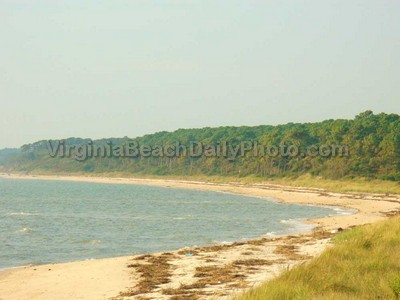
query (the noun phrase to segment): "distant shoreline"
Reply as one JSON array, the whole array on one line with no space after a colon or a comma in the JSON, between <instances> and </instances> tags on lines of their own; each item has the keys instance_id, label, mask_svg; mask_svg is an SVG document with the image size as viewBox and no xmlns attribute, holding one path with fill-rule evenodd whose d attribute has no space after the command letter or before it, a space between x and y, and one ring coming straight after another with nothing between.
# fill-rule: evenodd
<instances>
[{"instance_id":1,"label":"distant shoreline","mask_svg":"<svg viewBox=\"0 0 400 300\"><path fill-rule=\"evenodd\" d=\"M334 206L357 211L349 215L339 215L307 220L326 232L374 222L384 219L391 212L400 209L400 196L390 196L390 199L381 194L351 193L335 193L313 188L297 188L286 186L257 183L253 184L223 183L166 179L150 179L101 177L0 174L0 178L36 180L53 180L117 184L135 184L174 188L222 192L266 198L273 198L285 203ZM0 271L0 297L40 299L63 299L83 297L85 299L94 299L116 297L121 292L132 292L132 288L139 285L142 279L140 272L141 256L128 256L112 258L24 267ZM260 271L253 275L254 271L244 270L245 266L236 270L242 270L244 278L253 286L265 281L282 272L285 266L293 266L307 258L318 255L328 246L329 235L314 236L312 232L268 239L262 238L258 240L236 243L230 246L214 246L172 251L168 254L151 254L142 259L147 263L148 259L158 259L169 261L182 275L169 274L168 283L162 284L162 288L178 290L181 285L191 285L196 268L211 264L224 268L228 266L233 268L247 257L251 261L262 261L273 257L277 262L260 267ZM276 250L277 244L288 245L295 244L300 254L294 254L284 259ZM225 285L216 285L208 288L216 294L233 290ZM155 289L154 299L162 298L162 291ZM133 269L127 267L133 261L138 261ZM194 255L187 256L186 252ZM236 279L232 277L233 284Z\"/></svg>"},{"instance_id":2,"label":"distant shoreline","mask_svg":"<svg viewBox=\"0 0 400 300\"><path fill-rule=\"evenodd\" d=\"M133 184L208 191L227 192L235 194L275 199L284 203L290 203L342 207L342 208L356 211L356 213L350 215L332 216L308 220L306 221L321 227L326 230L332 230L340 227L343 228L370 223L381 220L385 217L385 213L389 212L396 208L396 201L391 200L385 200L385 195L381 194L363 193L339 193L326 191L321 189L286 186L282 185L257 183L251 184L229 183L215 183L200 181L168 179L123 178L105 177L72 176L58 175L33 175L11 174L0 173L0 178L17 179L70 181L81 182L87 182L109 184ZM392 197L400 199L400 196L392 196Z\"/></svg>"}]
</instances>

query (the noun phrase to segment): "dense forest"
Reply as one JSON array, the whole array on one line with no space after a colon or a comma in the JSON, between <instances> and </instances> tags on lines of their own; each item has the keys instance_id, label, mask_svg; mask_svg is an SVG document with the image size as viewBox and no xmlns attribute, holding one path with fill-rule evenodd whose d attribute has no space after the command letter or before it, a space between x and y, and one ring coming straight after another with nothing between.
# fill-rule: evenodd
<instances>
[{"instance_id":1,"label":"dense forest","mask_svg":"<svg viewBox=\"0 0 400 300\"><path fill-rule=\"evenodd\" d=\"M233 159L223 156L203 156L193 157L186 155L164 156L107 157L94 157L79 161L71 157L50 157L46 140L22 146L19 150L7 149L0 151L0 169L4 171L31 173L117 173L127 175L174 175L191 176L200 175L276 177L309 174L326 178L343 178L364 177L391 180L400 180L400 116L396 114L375 114L370 110L357 115L353 120L327 120L322 122L299 124L291 123L276 126L234 127L227 127L192 129L180 129L173 132L160 132L131 139L127 137L106 139L92 141L88 139L74 138L65 139L66 145L76 145L88 143L103 144L111 141L113 145L120 145L133 141L140 145L174 145L178 143L186 145L193 141L209 145L215 145L223 141L235 146L244 141L266 145L295 145L302 153L311 145L347 145L349 154L344 156L324 155L309 156L257 155L250 151Z\"/></svg>"}]
</instances>

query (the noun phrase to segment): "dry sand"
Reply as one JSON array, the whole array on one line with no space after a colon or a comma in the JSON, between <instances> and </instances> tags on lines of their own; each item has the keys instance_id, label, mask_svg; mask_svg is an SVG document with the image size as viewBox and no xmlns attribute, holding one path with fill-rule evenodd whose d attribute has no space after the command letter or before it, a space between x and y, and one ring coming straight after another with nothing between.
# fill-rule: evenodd
<instances>
[{"instance_id":1,"label":"dry sand","mask_svg":"<svg viewBox=\"0 0 400 300\"><path fill-rule=\"evenodd\" d=\"M216 191L278 199L283 202L319 205L332 205L356 210L354 214L307 220L319 226L320 230L313 233L269 239L263 239L230 245L198 248L141 256L124 257L27 267L9 270L0 272L0 299L108 299L112 297L131 299L197 299L207 299L213 296L224 298L231 294L259 284L277 275L284 270L318 255L329 245L330 231L383 220L387 215L400 210L400 196L394 195L355 193L331 193L320 189L298 188L268 184L259 184L243 185L236 183L222 184L176 180L64 176L34 176L1 174L1 178L80 181L119 184L137 184L167 187Z\"/></svg>"},{"instance_id":2,"label":"dry sand","mask_svg":"<svg viewBox=\"0 0 400 300\"><path fill-rule=\"evenodd\" d=\"M0 299L88 299L107 299L118 294L122 290L126 289L131 283L129 270L127 268L128 257L117 257L119 258L99 259L68 263L53 264L19 268L7 270L0 272Z\"/></svg>"}]
</instances>

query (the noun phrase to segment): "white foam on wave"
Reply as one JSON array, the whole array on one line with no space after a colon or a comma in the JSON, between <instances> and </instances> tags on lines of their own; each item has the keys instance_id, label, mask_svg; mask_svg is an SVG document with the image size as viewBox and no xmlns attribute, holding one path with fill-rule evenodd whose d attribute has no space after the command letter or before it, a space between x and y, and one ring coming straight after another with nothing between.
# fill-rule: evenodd
<instances>
[{"instance_id":1,"label":"white foam on wave","mask_svg":"<svg viewBox=\"0 0 400 300\"><path fill-rule=\"evenodd\" d=\"M355 213L358 211L351 209L347 209L339 207L334 207L332 208L337 214L342 215L350 215Z\"/></svg>"},{"instance_id":2,"label":"white foam on wave","mask_svg":"<svg viewBox=\"0 0 400 300\"><path fill-rule=\"evenodd\" d=\"M36 213L22 212L10 212L12 213L7 213L4 215L9 216L35 216L40 215Z\"/></svg>"},{"instance_id":3,"label":"white foam on wave","mask_svg":"<svg viewBox=\"0 0 400 300\"><path fill-rule=\"evenodd\" d=\"M213 245L230 245L234 243L234 241L226 241L212 240L211 243Z\"/></svg>"},{"instance_id":4,"label":"white foam on wave","mask_svg":"<svg viewBox=\"0 0 400 300\"><path fill-rule=\"evenodd\" d=\"M263 236L267 238L276 237L277 236L276 232L268 232Z\"/></svg>"},{"instance_id":5,"label":"white foam on wave","mask_svg":"<svg viewBox=\"0 0 400 300\"><path fill-rule=\"evenodd\" d=\"M286 220L280 220L280 223L285 224L293 224L294 220L292 219L288 219Z\"/></svg>"},{"instance_id":6,"label":"white foam on wave","mask_svg":"<svg viewBox=\"0 0 400 300\"><path fill-rule=\"evenodd\" d=\"M32 229L29 227L24 227L16 231L18 233L27 233L32 232Z\"/></svg>"},{"instance_id":7,"label":"white foam on wave","mask_svg":"<svg viewBox=\"0 0 400 300\"><path fill-rule=\"evenodd\" d=\"M192 216L190 215L186 215L188 216L182 216L172 217L173 220L188 220L192 218Z\"/></svg>"},{"instance_id":8,"label":"white foam on wave","mask_svg":"<svg viewBox=\"0 0 400 300\"><path fill-rule=\"evenodd\" d=\"M286 226L287 227L283 229L283 234L291 234L295 233L308 232L315 228L316 226L315 224L311 224L303 222L306 220L302 219L285 219L280 221L281 224L285 224Z\"/></svg>"}]
</instances>

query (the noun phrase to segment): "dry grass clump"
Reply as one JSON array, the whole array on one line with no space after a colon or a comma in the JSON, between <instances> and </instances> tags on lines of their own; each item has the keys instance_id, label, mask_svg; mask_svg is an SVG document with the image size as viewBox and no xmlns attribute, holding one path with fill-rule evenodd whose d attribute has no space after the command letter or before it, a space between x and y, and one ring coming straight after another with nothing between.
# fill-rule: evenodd
<instances>
[{"instance_id":1,"label":"dry grass clump","mask_svg":"<svg viewBox=\"0 0 400 300\"><path fill-rule=\"evenodd\" d=\"M260 239L253 240L247 241L248 246L249 245L253 245L257 246L262 245L267 241L269 240L266 238L262 238Z\"/></svg>"},{"instance_id":2,"label":"dry grass clump","mask_svg":"<svg viewBox=\"0 0 400 300\"><path fill-rule=\"evenodd\" d=\"M148 254L143 254L145 255L141 255L135 258L135 260L144 260L149 258L153 256L154 255Z\"/></svg>"},{"instance_id":3,"label":"dry grass clump","mask_svg":"<svg viewBox=\"0 0 400 300\"><path fill-rule=\"evenodd\" d=\"M233 265L238 266L258 266L267 265L271 265L277 262L276 260L255 259L247 259L245 260L237 260L233 262Z\"/></svg>"},{"instance_id":4,"label":"dry grass clump","mask_svg":"<svg viewBox=\"0 0 400 300\"><path fill-rule=\"evenodd\" d=\"M168 295L174 295L176 298L173 299L198 299L195 298L205 294L205 292L200 290L204 288L211 285L230 284L238 283L238 286L246 286L243 280L245 276L238 273L235 265L231 264L228 264L223 266L214 265L197 267L194 276L195 278L199 278L197 281L191 284L182 284L179 288L175 289L170 289L172 288L162 290L163 294Z\"/></svg>"},{"instance_id":5,"label":"dry grass clump","mask_svg":"<svg viewBox=\"0 0 400 300\"><path fill-rule=\"evenodd\" d=\"M202 247L198 249L199 251L204 252L216 252L226 250L231 248L235 246L234 244L221 244L223 245L218 245Z\"/></svg>"},{"instance_id":6,"label":"dry grass clump","mask_svg":"<svg viewBox=\"0 0 400 300\"><path fill-rule=\"evenodd\" d=\"M248 241L244 242L236 242L229 244L225 244L210 246L201 247L197 249L198 251L203 252L216 252L230 249L238 246L242 246L248 244L249 244L253 241Z\"/></svg>"},{"instance_id":7,"label":"dry grass clump","mask_svg":"<svg viewBox=\"0 0 400 300\"><path fill-rule=\"evenodd\" d=\"M195 273L193 277L202 278L196 282L192 285L186 288L192 288L193 285L198 286L204 287L207 285L216 285L225 283L232 282L245 277L244 275L238 274L234 264L229 264L222 266L215 265L197 267Z\"/></svg>"},{"instance_id":8,"label":"dry grass clump","mask_svg":"<svg viewBox=\"0 0 400 300\"><path fill-rule=\"evenodd\" d=\"M384 213L387 217L391 217L398 216L400 215L400 209L396 209L398 210L394 210Z\"/></svg>"},{"instance_id":9,"label":"dry grass clump","mask_svg":"<svg viewBox=\"0 0 400 300\"><path fill-rule=\"evenodd\" d=\"M203 293L199 291L189 291L185 289L179 288L176 289L170 288L166 289L163 289L162 292L165 295L169 295L173 296L169 299L171 300L175 300L198 299Z\"/></svg>"},{"instance_id":10,"label":"dry grass clump","mask_svg":"<svg viewBox=\"0 0 400 300\"><path fill-rule=\"evenodd\" d=\"M286 244L282 244L277 246L273 253L277 254L284 255L290 260L304 260L312 258L312 256L298 254L298 246L294 245Z\"/></svg>"},{"instance_id":11,"label":"dry grass clump","mask_svg":"<svg viewBox=\"0 0 400 300\"><path fill-rule=\"evenodd\" d=\"M172 266L169 262L169 260L175 258L175 255L167 252L162 254L158 256L152 255L143 255L136 258L135 260L141 262L128 265L129 268L135 268L137 272L142 276L139 282L135 287L135 288L129 291L121 293L120 296L132 296L141 294L150 293L160 285L170 282L171 270Z\"/></svg>"},{"instance_id":12,"label":"dry grass clump","mask_svg":"<svg viewBox=\"0 0 400 300\"><path fill-rule=\"evenodd\" d=\"M314 231L310 234L310 238L311 237L315 239L324 239L331 238L335 236L335 234L328 231L322 230L321 228L317 228L313 230Z\"/></svg>"},{"instance_id":13,"label":"dry grass clump","mask_svg":"<svg viewBox=\"0 0 400 300\"><path fill-rule=\"evenodd\" d=\"M177 254L182 255L190 254L194 256L194 255L198 255L199 253L200 252L196 249L181 249L183 250L179 250L177 253Z\"/></svg>"},{"instance_id":14,"label":"dry grass clump","mask_svg":"<svg viewBox=\"0 0 400 300\"><path fill-rule=\"evenodd\" d=\"M189 293L187 294L175 295L170 298L170 300L195 300L199 299L200 295L199 295L195 293Z\"/></svg>"}]
</instances>

